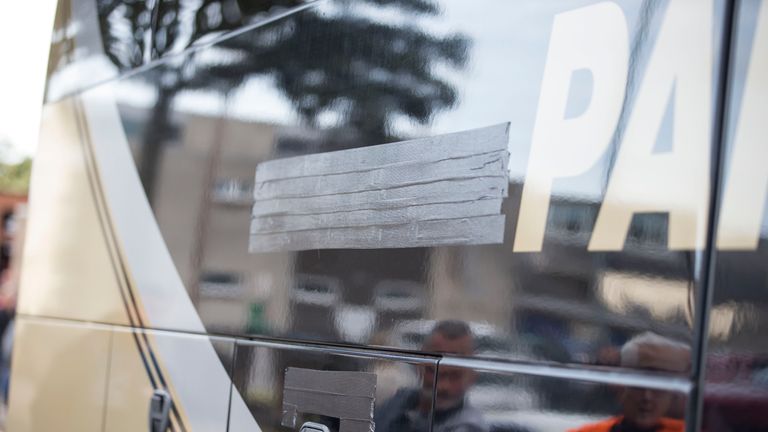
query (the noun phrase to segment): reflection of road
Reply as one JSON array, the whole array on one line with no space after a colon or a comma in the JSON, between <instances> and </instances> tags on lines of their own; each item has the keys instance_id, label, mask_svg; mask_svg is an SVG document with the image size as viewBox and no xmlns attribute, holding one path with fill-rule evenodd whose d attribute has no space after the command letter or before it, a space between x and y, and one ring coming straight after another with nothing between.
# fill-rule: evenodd
<instances>
[{"instance_id":1,"label":"reflection of road","mask_svg":"<svg viewBox=\"0 0 768 432\"><path fill-rule=\"evenodd\" d=\"M486 420L491 426L491 432L508 432L526 430L540 432L561 432L571 427L576 424L581 424L593 422L599 418L598 416L588 416L576 414L568 414L558 411L544 411L533 409L530 410L510 411L504 411L485 413Z\"/></svg>"},{"instance_id":2,"label":"reflection of road","mask_svg":"<svg viewBox=\"0 0 768 432\"><path fill-rule=\"evenodd\" d=\"M512 411L529 410L533 410L538 407L538 398L535 390L527 386L516 385L513 383L510 385L489 384L478 381L469 392L468 397L472 405L482 409L484 413L507 413Z\"/></svg>"}]
</instances>

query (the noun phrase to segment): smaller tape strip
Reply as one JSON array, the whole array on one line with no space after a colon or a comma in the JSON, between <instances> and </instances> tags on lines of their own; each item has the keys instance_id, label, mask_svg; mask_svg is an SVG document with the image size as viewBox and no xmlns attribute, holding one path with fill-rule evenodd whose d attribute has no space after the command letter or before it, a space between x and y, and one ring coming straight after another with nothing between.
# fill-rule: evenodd
<instances>
[{"instance_id":1,"label":"smaller tape strip","mask_svg":"<svg viewBox=\"0 0 768 432\"><path fill-rule=\"evenodd\" d=\"M376 375L372 373L362 372L321 371L298 368L287 368L285 376L283 398L283 414L281 424L287 427L295 427L298 413L316 414L340 418L340 432L368 432L373 431L374 425L372 421L375 403Z\"/></svg>"}]
</instances>

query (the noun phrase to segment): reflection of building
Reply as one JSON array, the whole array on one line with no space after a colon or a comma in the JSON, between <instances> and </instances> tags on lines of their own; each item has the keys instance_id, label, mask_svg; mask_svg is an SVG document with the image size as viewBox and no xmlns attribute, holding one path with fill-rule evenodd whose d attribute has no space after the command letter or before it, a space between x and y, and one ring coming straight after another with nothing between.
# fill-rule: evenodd
<instances>
[{"instance_id":1,"label":"reflection of building","mask_svg":"<svg viewBox=\"0 0 768 432\"><path fill-rule=\"evenodd\" d=\"M585 327L570 331L604 332L609 329L615 332L614 336L648 330L684 339L689 337L689 311L685 309L692 285L688 282L693 274L693 255L685 252L668 251L666 238L667 220L665 215L651 214L636 216L630 226L624 250L616 253L596 253L587 251L587 247L599 209L599 203L584 199L554 196L550 206L546 237L541 253L521 254L512 273L516 275L515 281L520 291L515 300L516 315L529 314L543 316L566 323L582 323ZM519 209L514 207L522 190L522 184L511 184L507 214L517 214ZM515 225L508 225L508 238L512 238Z\"/></svg>"},{"instance_id":2,"label":"reflection of building","mask_svg":"<svg viewBox=\"0 0 768 432\"><path fill-rule=\"evenodd\" d=\"M176 123L182 122L186 126L165 143L157 171L159 176L153 193L155 214L180 275L198 306L203 322L209 322L208 317L216 316L217 327L209 331L235 331L249 325L258 327L263 319L260 314L282 310L287 300L267 296L264 290L271 286L285 285L286 281L275 280L271 275L281 273L275 270L291 264L287 254L272 254L257 261L247 254L254 167L271 154L276 131L272 126L241 123L231 120L222 125L218 118L185 114L183 118L173 118ZM131 127L133 123L140 123L148 112L128 107L121 107L129 140L137 154L141 144L141 131ZM272 290L273 295L288 290ZM260 267L272 271L262 273ZM282 304L265 305L275 301Z\"/></svg>"},{"instance_id":3,"label":"reflection of building","mask_svg":"<svg viewBox=\"0 0 768 432\"><path fill-rule=\"evenodd\" d=\"M432 253L434 280L439 280L431 294L430 313L437 319L456 317L472 321L480 320L498 325L512 334L528 334L538 341L533 345L548 345L547 340L621 340L636 332L651 330L677 338L688 339L690 312L685 309L690 294L693 256L686 253L669 251L666 246L666 217L653 214L636 217L630 227L625 250L619 253L593 253L586 250L599 207L595 202L554 196L551 203L546 235L541 253L512 253L512 243L522 188L521 183L511 183L504 210L507 220L504 245L467 248L439 248ZM551 360L569 360L564 356L587 355L596 347L578 346L565 346L554 349L550 346L543 356ZM582 334L592 334L586 339Z\"/></svg>"},{"instance_id":4,"label":"reflection of building","mask_svg":"<svg viewBox=\"0 0 768 432\"><path fill-rule=\"evenodd\" d=\"M666 217L658 215L637 216L630 229L625 252L593 254L585 250L599 208L594 202L562 197L553 197L543 252L532 254L511 253L522 184L512 183L503 210L506 215L505 244L499 245L367 250L329 250L248 254L254 170L261 161L328 150L343 132L322 132L189 114L176 114L177 133L164 146L153 197L155 213L177 267L210 331L233 332L245 329L251 332L366 343L402 320L451 318L490 324L500 332L541 341L516 341L542 345L548 339L564 341L564 346L542 348L538 354L550 360L569 361L575 355L585 355L593 347L568 345L571 340L620 340L637 331L649 330L684 338L689 334L687 305L690 273L679 271L691 267L689 254L666 251ZM142 111L124 106L123 117L134 148L139 149L142 135L130 125L140 119ZM297 315L303 319L290 322Z\"/></svg>"}]
</instances>

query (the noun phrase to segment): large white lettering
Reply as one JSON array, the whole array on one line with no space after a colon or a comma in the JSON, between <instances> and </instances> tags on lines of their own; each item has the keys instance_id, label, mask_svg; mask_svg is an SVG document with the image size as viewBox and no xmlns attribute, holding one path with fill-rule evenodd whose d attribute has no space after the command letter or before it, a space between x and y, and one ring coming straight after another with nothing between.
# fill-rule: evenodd
<instances>
[{"instance_id":1,"label":"large white lettering","mask_svg":"<svg viewBox=\"0 0 768 432\"><path fill-rule=\"evenodd\" d=\"M711 0L694 3L677 1L670 2L659 32L657 41L642 81L614 167L589 245L589 250L602 251L614 251L623 249L629 227L634 214L648 212L669 212L668 245L671 250L703 248L706 240L707 213L709 193L709 174L712 92L713 45L712 41L713 5ZM654 148L669 97L674 97L672 150L665 152L654 153Z\"/></svg>"},{"instance_id":2,"label":"large white lettering","mask_svg":"<svg viewBox=\"0 0 768 432\"><path fill-rule=\"evenodd\" d=\"M593 166L604 152L609 143L619 117L625 93L629 58L629 40L625 16L617 4L605 2L556 15L554 20L542 82L539 103L532 138L531 149L514 244L514 252L533 252L541 250L549 207L553 180L560 177L570 177L583 173ZM564 118L573 72L583 68L591 72L593 85L591 101L585 112L575 118Z\"/></svg>"}]
</instances>

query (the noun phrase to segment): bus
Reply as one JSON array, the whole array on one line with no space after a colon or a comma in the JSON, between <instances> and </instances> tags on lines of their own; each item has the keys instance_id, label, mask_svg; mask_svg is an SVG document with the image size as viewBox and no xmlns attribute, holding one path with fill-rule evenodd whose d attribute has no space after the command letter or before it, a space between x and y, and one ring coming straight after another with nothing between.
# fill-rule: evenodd
<instances>
[{"instance_id":1,"label":"bus","mask_svg":"<svg viewBox=\"0 0 768 432\"><path fill-rule=\"evenodd\" d=\"M52 37L38 151L34 161L24 238L10 373L8 431L213 431L394 432L624 431L636 430L749 432L768 429L768 137L768 0L173 0L59 0Z\"/></svg>"}]
</instances>

